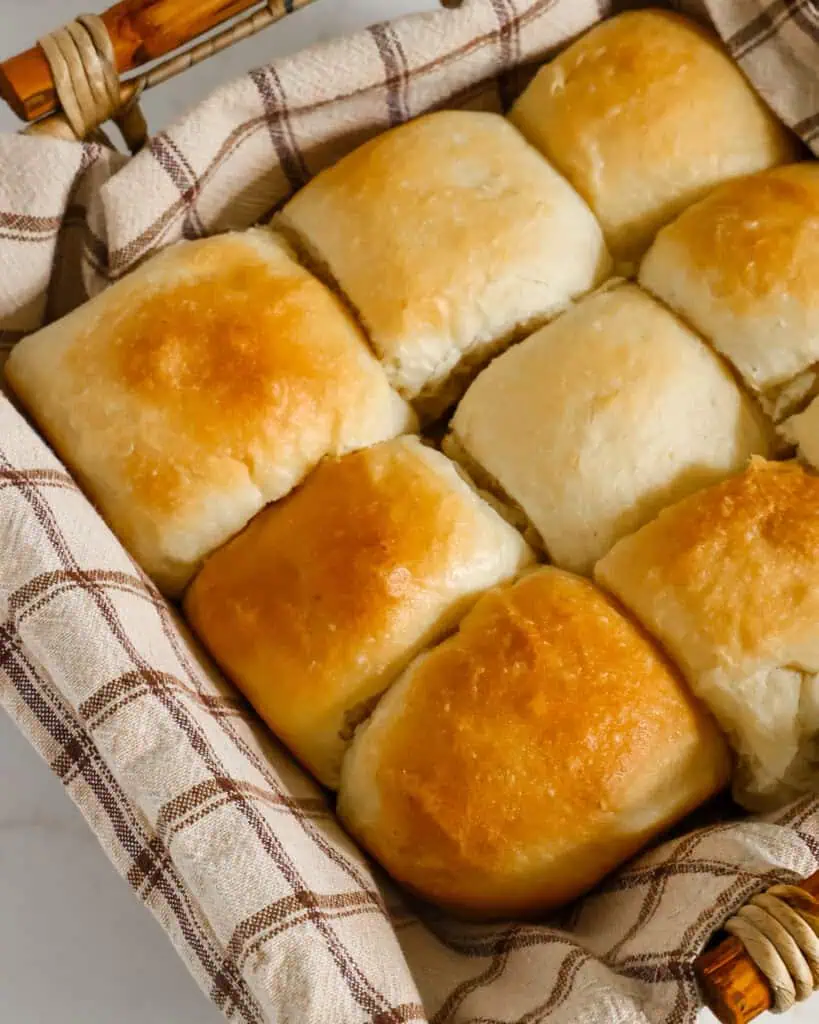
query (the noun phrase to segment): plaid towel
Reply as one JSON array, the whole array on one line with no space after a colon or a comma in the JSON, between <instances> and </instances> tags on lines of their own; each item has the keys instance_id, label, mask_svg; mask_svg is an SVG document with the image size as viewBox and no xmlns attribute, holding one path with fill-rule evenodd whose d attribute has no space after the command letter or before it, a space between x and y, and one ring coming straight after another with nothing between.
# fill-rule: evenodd
<instances>
[{"instance_id":1,"label":"plaid towel","mask_svg":"<svg viewBox=\"0 0 819 1024\"><path fill-rule=\"evenodd\" d=\"M0 601L0 700L61 779L116 867L158 919L205 992L233 1021L311 1024L503 1022L547 1020L552 1024L691 1024L699 1007L691 962L719 924L752 894L776 879L805 876L819 867L819 801L806 800L769 819L721 822L678 837L634 862L570 911L539 924L466 925L404 900L343 835L322 795L263 730L242 700L218 676L177 617L126 555L58 461L8 401L0 397ZM383 24L252 72L213 95L130 162L102 147L18 136L0 137L0 336L4 347L122 275L158 248L175 240L253 224L320 168L385 127L439 105L501 108L520 83L521 70L611 11L597 0L468 0L459 8ZM766 101L813 146L819 131L819 19L813 5L781 0L711 0L693 12L711 19Z\"/></svg>"}]
</instances>

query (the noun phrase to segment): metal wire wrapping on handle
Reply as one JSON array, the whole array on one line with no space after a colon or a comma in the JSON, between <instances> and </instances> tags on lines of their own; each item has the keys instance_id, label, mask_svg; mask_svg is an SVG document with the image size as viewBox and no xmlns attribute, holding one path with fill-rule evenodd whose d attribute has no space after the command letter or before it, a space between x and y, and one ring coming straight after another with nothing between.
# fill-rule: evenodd
<instances>
[{"instance_id":1,"label":"metal wire wrapping on handle","mask_svg":"<svg viewBox=\"0 0 819 1024\"><path fill-rule=\"evenodd\" d=\"M786 1013L797 1002L807 999L819 986L819 902L803 889L788 885L775 885L765 893L755 896L726 923L725 930L740 940L751 958L768 980L774 995L773 1013Z\"/></svg>"}]
</instances>

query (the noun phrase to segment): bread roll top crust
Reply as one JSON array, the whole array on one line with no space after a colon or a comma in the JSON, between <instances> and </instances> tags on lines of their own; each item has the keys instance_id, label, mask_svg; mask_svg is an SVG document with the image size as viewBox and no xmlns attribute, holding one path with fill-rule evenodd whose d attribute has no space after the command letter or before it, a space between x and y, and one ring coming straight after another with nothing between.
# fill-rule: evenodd
<instances>
[{"instance_id":1,"label":"bread roll top crust","mask_svg":"<svg viewBox=\"0 0 819 1024\"><path fill-rule=\"evenodd\" d=\"M784 383L819 360L819 170L816 163L800 163L730 182L682 213L676 221L661 231L641 267L640 282L692 323L720 351L727 356L751 387L761 392Z\"/></svg>"},{"instance_id":2,"label":"bread roll top crust","mask_svg":"<svg viewBox=\"0 0 819 1024\"><path fill-rule=\"evenodd\" d=\"M584 298L565 314L495 360L474 382L457 408L451 424L455 441L529 518L554 563L577 572L590 573L596 560L623 536L645 524L667 504L745 467L750 454L770 454L774 436L759 410L737 384L723 361L683 322L634 284L621 284Z\"/></svg>"},{"instance_id":3,"label":"bread roll top crust","mask_svg":"<svg viewBox=\"0 0 819 1024\"><path fill-rule=\"evenodd\" d=\"M697 493L667 509L643 529L619 542L598 564L594 575L629 605L649 630L657 626L677 663L700 672L725 666L740 674L761 659L772 659L789 642L809 641L819 655L819 479L794 463L776 463L754 458L747 471Z\"/></svg>"},{"instance_id":4,"label":"bread roll top crust","mask_svg":"<svg viewBox=\"0 0 819 1024\"><path fill-rule=\"evenodd\" d=\"M615 258L630 268L645 250L658 229L689 204L723 181L797 158L798 144L764 105L715 36L694 23L668 10L630 11L601 22L541 69L513 108L510 118L587 200L600 221Z\"/></svg>"},{"instance_id":5,"label":"bread roll top crust","mask_svg":"<svg viewBox=\"0 0 819 1024\"><path fill-rule=\"evenodd\" d=\"M427 897L464 912L485 915L532 912L567 901L582 892L658 830L724 784L728 770L727 752L717 730L652 644L594 584L554 568L542 568L481 598L455 635L416 661L356 737L344 766L340 810L352 829L396 877Z\"/></svg>"},{"instance_id":6,"label":"bread roll top crust","mask_svg":"<svg viewBox=\"0 0 819 1024\"><path fill-rule=\"evenodd\" d=\"M479 365L525 330L558 313L572 298L593 288L609 273L611 265L598 223L577 193L504 118L496 114L471 111L444 111L426 115L377 136L322 172L290 200L278 220L297 237L316 264L326 269L358 312L391 379L407 398L431 401L466 357Z\"/></svg>"},{"instance_id":7,"label":"bread roll top crust","mask_svg":"<svg viewBox=\"0 0 819 1024\"><path fill-rule=\"evenodd\" d=\"M407 405L392 390L357 326L336 297L294 260L288 248L267 229L181 244L163 252L75 312L22 341L11 354L5 371L13 388L143 567L171 594L179 593L203 556L230 537L266 502L285 495L326 453L338 453L392 436L414 425Z\"/></svg>"},{"instance_id":8,"label":"bread roll top crust","mask_svg":"<svg viewBox=\"0 0 819 1024\"><path fill-rule=\"evenodd\" d=\"M240 535L216 552L207 562L186 596L186 613L205 644L270 725L324 783L337 786L342 750L370 703L425 643L432 642L453 626L481 591L512 576L532 558L522 538L473 492L446 457L407 436L321 464L295 494L260 513Z\"/></svg>"},{"instance_id":9,"label":"bread roll top crust","mask_svg":"<svg viewBox=\"0 0 819 1024\"><path fill-rule=\"evenodd\" d=\"M819 480L794 463L782 464L755 460L745 473L701 492L668 509L640 531L619 543L596 567L596 578L616 595L666 649L725 730L740 758L733 795L751 810L771 809L817 789L816 740L819 724Z\"/></svg>"}]
</instances>

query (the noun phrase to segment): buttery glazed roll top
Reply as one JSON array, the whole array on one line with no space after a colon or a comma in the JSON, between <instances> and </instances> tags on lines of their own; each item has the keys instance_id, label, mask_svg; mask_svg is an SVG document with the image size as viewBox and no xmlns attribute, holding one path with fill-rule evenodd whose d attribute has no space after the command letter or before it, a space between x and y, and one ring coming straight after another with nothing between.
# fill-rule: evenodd
<instances>
[{"instance_id":1,"label":"buttery glazed roll top","mask_svg":"<svg viewBox=\"0 0 819 1024\"><path fill-rule=\"evenodd\" d=\"M357 722L369 712L374 700L419 649L435 640L458 621L479 592L512 576L532 558L520 535L472 490L447 458L407 436L320 465L296 493L259 514L245 531L210 557L187 593L185 607L191 624L217 660L276 733L322 783L335 788L343 752Z\"/></svg>"},{"instance_id":2,"label":"buttery glazed roll top","mask_svg":"<svg viewBox=\"0 0 819 1024\"><path fill-rule=\"evenodd\" d=\"M749 386L761 394L777 418L815 386L815 365L819 356L819 164L806 162L772 170L727 184L684 212L675 222L661 231L645 258L640 271L640 282L699 330L733 364Z\"/></svg>"},{"instance_id":3,"label":"buttery glazed roll top","mask_svg":"<svg viewBox=\"0 0 819 1024\"><path fill-rule=\"evenodd\" d=\"M226 235L170 248L62 320L21 341L5 364L9 383L136 559L166 593L179 594L203 557L242 527L266 502L284 496L325 454L342 452L390 437L414 425L410 410L393 391L353 321L335 296L293 260L287 247L266 229L239 235Z\"/></svg>"},{"instance_id":4,"label":"buttery glazed roll top","mask_svg":"<svg viewBox=\"0 0 819 1024\"><path fill-rule=\"evenodd\" d=\"M317 176L288 203L278 221L294 234L316 264L326 269L359 313L379 357L397 388L432 416L459 395L459 379L522 332L552 316L574 297L591 289L609 273L610 263L598 224L583 201L504 118L490 113L445 111L428 115L381 134Z\"/></svg>"},{"instance_id":5,"label":"buttery glazed roll top","mask_svg":"<svg viewBox=\"0 0 819 1024\"><path fill-rule=\"evenodd\" d=\"M396 878L424 897L468 915L491 917L537 913L579 896L654 835L727 783L730 762L722 737L653 646L592 583L552 568L543 568L481 598L454 636L414 662L357 733L343 765L339 812L350 830Z\"/></svg>"},{"instance_id":6,"label":"buttery glazed roll top","mask_svg":"<svg viewBox=\"0 0 819 1024\"><path fill-rule=\"evenodd\" d=\"M767 454L771 440L762 418L716 355L671 313L635 285L623 284L587 297L562 316L494 361L474 382L456 410L445 450L465 463L480 482L512 500L538 532L551 559L560 566L584 573L621 537L647 522L665 505L746 466L750 454Z\"/></svg>"},{"instance_id":7,"label":"buttery glazed roll top","mask_svg":"<svg viewBox=\"0 0 819 1024\"><path fill-rule=\"evenodd\" d=\"M660 514L657 519L617 545L596 567L596 579L613 591L663 645L728 734L741 758L733 789L738 800L752 810L778 806L805 792L815 792L819 781L816 751L819 723L819 480L794 464L755 462L745 473L692 496Z\"/></svg>"},{"instance_id":8,"label":"buttery glazed roll top","mask_svg":"<svg viewBox=\"0 0 819 1024\"><path fill-rule=\"evenodd\" d=\"M512 110L511 119L587 200L600 221L616 261L631 267L645 250L658 229L720 182L795 159L798 145L763 104L719 42L699 26L666 10L631 11L600 23L541 69Z\"/></svg>"}]
</instances>

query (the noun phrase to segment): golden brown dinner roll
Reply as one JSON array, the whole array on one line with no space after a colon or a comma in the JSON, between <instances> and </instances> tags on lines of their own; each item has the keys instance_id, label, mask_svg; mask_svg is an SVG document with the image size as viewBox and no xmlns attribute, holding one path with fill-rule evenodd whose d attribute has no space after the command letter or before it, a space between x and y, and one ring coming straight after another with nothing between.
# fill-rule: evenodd
<instances>
[{"instance_id":1,"label":"golden brown dinner roll","mask_svg":"<svg viewBox=\"0 0 819 1024\"><path fill-rule=\"evenodd\" d=\"M600 23L542 68L509 114L514 124L543 152L585 198L600 221L615 259L629 270L645 250L658 229L720 182L797 158L797 143L762 103L717 39L700 27L669 11L644 10L625 13Z\"/></svg>"},{"instance_id":2,"label":"golden brown dinner roll","mask_svg":"<svg viewBox=\"0 0 819 1024\"><path fill-rule=\"evenodd\" d=\"M699 493L670 508L637 533L621 541L595 568L596 579L609 588L664 646L728 734L741 760L734 786L736 799L752 810L772 807L819 786L819 681L819 480L792 463L769 463L756 459L745 473Z\"/></svg>"},{"instance_id":3,"label":"golden brown dinner roll","mask_svg":"<svg viewBox=\"0 0 819 1024\"><path fill-rule=\"evenodd\" d=\"M622 284L585 298L564 315L494 361L472 385L455 412L445 450L466 462L483 485L497 489L519 507L538 533L552 561L563 567L586 574L616 540L642 525L667 504L744 467L751 453L767 453L771 442L761 416L716 355L677 318L635 285Z\"/></svg>"},{"instance_id":4,"label":"golden brown dinner roll","mask_svg":"<svg viewBox=\"0 0 819 1024\"><path fill-rule=\"evenodd\" d=\"M518 533L473 491L446 457L408 436L322 464L292 496L259 514L243 532L209 558L187 593L185 605L190 622L212 654L272 728L319 780L334 788L337 784L342 755L357 722L369 712L375 699L418 650L454 626L480 591L512 576L533 557Z\"/></svg>"},{"instance_id":5,"label":"golden brown dinner roll","mask_svg":"<svg viewBox=\"0 0 819 1024\"><path fill-rule=\"evenodd\" d=\"M431 417L462 392L470 373L526 330L552 316L572 298L591 289L609 273L610 263L598 224L580 197L502 117L491 113L446 111L428 115L378 136L311 181L287 204L279 220L299 241L316 264L325 268L355 307L388 374L399 390Z\"/></svg>"},{"instance_id":6,"label":"golden brown dinner roll","mask_svg":"<svg viewBox=\"0 0 819 1024\"><path fill-rule=\"evenodd\" d=\"M174 246L62 320L21 341L6 364L7 379L58 452L71 467L133 555L166 593L179 593L203 557L242 527L266 502L284 496L326 453L339 453L389 438L412 426L411 410L392 390L352 319L332 293L295 262L286 246L267 229Z\"/></svg>"},{"instance_id":7,"label":"golden brown dinner roll","mask_svg":"<svg viewBox=\"0 0 819 1024\"><path fill-rule=\"evenodd\" d=\"M381 701L372 718L359 729L344 762L338 810L349 829L396 878L424 897L467 915L490 917L536 913L567 902L582 893L656 834L726 784L730 768L727 749L716 728L648 639L591 582L550 567L525 575L518 583L483 596L462 623L457 634L415 661Z\"/></svg>"},{"instance_id":8,"label":"golden brown dinner roll","mask_svg":"<svg viewBox=\"0 0 819 1024\"><path fill-rule=\"evenodd\" d=\"M673 308L731 361L748 385L757 392L777 419L789 411L788 405L811 391L816 375L813 365L819 356L819 164L806 162L772 170L724 185L661 231L645 258L640 271L640 283ZM793 386L796 375L801 375L798 388Z\"/></svg>"}]
</instances>

